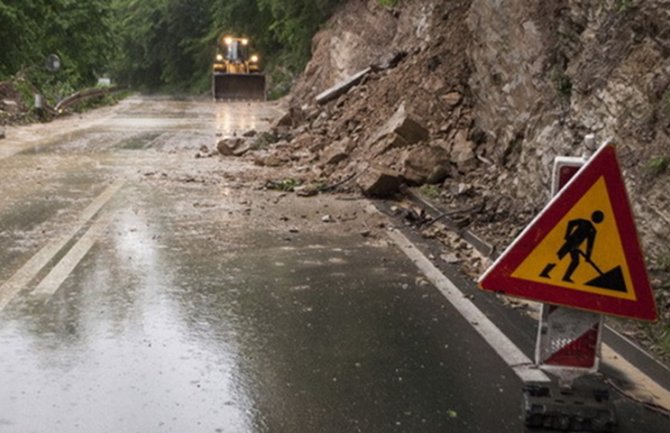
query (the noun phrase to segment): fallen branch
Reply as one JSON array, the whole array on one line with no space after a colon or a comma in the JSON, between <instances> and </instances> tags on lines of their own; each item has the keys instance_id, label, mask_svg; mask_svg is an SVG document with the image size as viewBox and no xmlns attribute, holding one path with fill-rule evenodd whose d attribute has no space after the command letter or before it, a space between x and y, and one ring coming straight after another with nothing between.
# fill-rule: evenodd
<instances>
[{"instance_id":1,"label":"fallen branch","mask_svg":"<svg viewBox=\"0 0 670 433\"><path fill-rule=\"evenodd\" d=\"M331 191L348 182L352 180L358 176L358 173L355 173L355 172L350 175L346 177L342 180L337 182L334 184L323 187L320 191L322 192L326 192Z\"/></svg>"},{"instance_id":2,"label":"fallen branch","mask_svg":"<svg viewBox=\"0 0 670 433\"><path fill-rule=\"evenodd\" d=\"M83 100L90 98L102 96L112 93L118 90L118 87L108 87L106 88L94 88L82 90L75 93L65 98L58 102L54 108L54 110L58 113L62 112L62 110Z\"/></svg>"},{"instance_id":3,"label":"fallen branch","mask_svg":"<svg viewBox=\"0 0 670 433\"><path fill-rule=\"evenodd\" d=\"M426 224L426 228L430 226L442 219L456 215L466 213L471 213L476 212L482 210L483 206L483 202L470 207L462 209L452 210L454 211L443 212Z\"/></svg>"}]
</instances>

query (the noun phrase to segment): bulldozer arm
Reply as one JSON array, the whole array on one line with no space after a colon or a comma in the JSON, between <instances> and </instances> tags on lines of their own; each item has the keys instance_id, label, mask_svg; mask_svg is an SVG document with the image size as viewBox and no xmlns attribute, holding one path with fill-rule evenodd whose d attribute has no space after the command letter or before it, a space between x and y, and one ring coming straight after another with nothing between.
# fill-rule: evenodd
<instances>
[{"instance_id":1,"label":"bulldozer arm","mask_svg":"<svg viewBox=\"0 0 670 433\"><path fill-rule=\"evenodd\" d=\"M213 78L213 95L216 100L266 100L265 89L265 75L253 73L247 74L214 73Z\"/></svg>"}]
</instances>

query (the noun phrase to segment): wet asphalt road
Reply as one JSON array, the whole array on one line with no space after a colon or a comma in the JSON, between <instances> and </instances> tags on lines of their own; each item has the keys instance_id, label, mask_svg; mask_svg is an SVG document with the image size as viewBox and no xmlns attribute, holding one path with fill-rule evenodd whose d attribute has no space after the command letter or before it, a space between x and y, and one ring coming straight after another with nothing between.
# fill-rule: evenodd
<instances>
[{"instance_id":1,"label":"wet asphalt road","mask_svg":"<svg viewBox=\"0 0 670 433\"><path fill-rule=\"evenodd\" d=\"M216 133L261 129L276 111L270 106L133 98L100 121L75 131L56 130L33 146L7 142L19 150L0 160L0 283L0 432L520 432L520 381L403 254L388 243L381 229L364 238L359 232L375 223L363 210L363 202L325 197L302 199L245 187L268 173L247 162L193 157L202 145L212 147ZM335 222L321 222L327 213Z\"/></svg>"}]
</instances>

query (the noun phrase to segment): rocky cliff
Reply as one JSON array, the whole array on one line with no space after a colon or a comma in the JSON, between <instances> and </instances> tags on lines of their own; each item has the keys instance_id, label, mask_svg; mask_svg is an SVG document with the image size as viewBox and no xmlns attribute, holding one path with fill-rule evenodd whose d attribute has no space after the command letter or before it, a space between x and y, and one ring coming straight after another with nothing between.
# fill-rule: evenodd
<instances>
[{"instance_id":1,"label":"rocky cliff","mask_svg":"<svg viewBox=\"0 0 670 433\"><path fill-rule=\"evenodd\" d=\"M377 193L380 180L396 177L407 184L436 184L431 190L452 209L475 209L465 222L498 246L504 246L548 200L552 160L558 155L579 156L594 150L585 148L584 136L595 133L597 144L609 139L616 143L653 279L666 320L670 317L670 204L670 0L552 0L533 2L514 0L402 0L390 9L373 0L350 0L313 40L313 58L293 91L291 113L277 126L296 168L307 178L335 180L359 175L359 185ZM322 92L371 65L354 86L348 85L324 98ZM397 183L384 183L393 189Z\"/></svg>"}]
</instances>

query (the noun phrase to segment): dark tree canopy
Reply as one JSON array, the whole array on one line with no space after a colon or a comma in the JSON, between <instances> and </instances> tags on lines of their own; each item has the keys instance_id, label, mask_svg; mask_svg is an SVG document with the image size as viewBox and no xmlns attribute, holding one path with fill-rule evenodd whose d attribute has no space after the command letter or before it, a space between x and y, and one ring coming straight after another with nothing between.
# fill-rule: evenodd
<instances>
[{"instance_id":1,"label":"dark tree canopy","mask_svg":"<svg viewBox=\"0 0 670 433\"><path fill-rule=\"evenodd\" d=\"M54 53L61 57L63 66L57 80L67 82L70 87L92 84L97 76L109 73L119 83L141 88L171 88L177 90L201 90L206 89L216 40L221 33L234 33L250 37L262 56L267 70L274 74L274 81L289 80L302 69L309 57L312 36L342 0L11 0L0 0L0 80L21 72L32 76L35 81L57 81L44 71L43 64L47 55Z\"/></svg>"}]
</instances>

